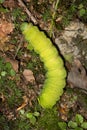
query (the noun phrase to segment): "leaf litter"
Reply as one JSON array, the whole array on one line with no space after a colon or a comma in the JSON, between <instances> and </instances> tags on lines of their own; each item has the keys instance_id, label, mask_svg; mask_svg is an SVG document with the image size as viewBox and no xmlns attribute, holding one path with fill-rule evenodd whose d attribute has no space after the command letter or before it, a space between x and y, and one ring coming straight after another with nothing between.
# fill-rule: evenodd
<instances>
[{"instance_id":1,"label":"leaf litter","mask_svg":"<svg viewBox=\"0 0 87 130\"><path fill-rule=\"evenodd\" d=\"M11 63L13 68L16 72L16 74L15 78L10 80L15 80L18 89L23 91L22 92L21 101L18 100L18 104L14 104L14 108L12 110L9 106L4 93L1 94L0 98L2 99L0 108L0 112L6 117L8 121L15 120L19 117L19 111L23 109L27 111L28 110L34 111L35 107L39 107L37 105L37 97L39 93L42 88L43 81L40 81L44 79L43 72L41 72L40 68L35 65L39 63L36 63L33 67L33 69L29 69L32 68L32 65L27 68L27 64L32 61L31 60L31 56L32 57L30 52L25 45L26 41L21 41L21 35L19 35L20 31L17 30L16 26L21 23L19 19L17 24L16 22L15 24L13 16L12 17L9 11L9 14L7 12L7 14L1 13L0 24L0 47L1 55L5 60L5 62L9 62ZM81 94L87 96L87 77L86 70L81 62L77 58L73 63L69 63L66 67L68 72L67 77L67 85L58 105L58 110L59 115L62 120L67 121L71 118L73 118L73 115L69 113L71 111L75 113L80 112L87 120L86 105L84 102L84 97L82 100ZM27 6L29 3L30 10L35 17L40 26L43 30L47 30L49 33L50 24L50 20L49 18L47 23L42 20L42 16L41 11L42 13L43 13L45 9L44 5L44 1L38 1L39 5L42 4L42 11L39 8L37 12L37 8L31 0L25 2ZM21 8L20 4L16 3L16 1L6 0L3 4L4 7L10 9L11 12L16 6ZM18 45L19 41L23 43L18 50L18 52L16 53ZM18 37L18 42L14 41L10 41L16 37L17 39ZM25 54L28 53L30 53L29 58L27 54L25 58ZM77 53L76 52L75 59L76 57L78 58L79 57ZM49 1L47 2L50 3L50 7L52 3L53 2ZM8 14L11 20L7 19ZM60 40L58 39L56 40L56 36L54 40L55 41ZM80 97L81 101L80 103L78 97ZM68 42L67 46L69 45L71 49L71 47ZM64 49L63 45L59 45L63 47L61 48ZM67 53L68 52L70 51L65 49ZM10 54L8 57L8 52L10 52ZM60 53L64 54L64 51ZM9 93L13 93L13 89L12 91ZM81 92L77 93L77 90ZM68 34L70 30L69 30L67 34L66 35ZM4 47L8 47L7 49ZM14 34L15 32L15 35L11 35ZM25 12L25 10L22 11ZM8 89L11 90L11 89L12 88ZM53 6L52 9L53 11ZM59 36L59 31L58 34ZM40 71L35 71L38 70ZM79 107L79 112L78 110Z\"/></svg>"}]
</instances>

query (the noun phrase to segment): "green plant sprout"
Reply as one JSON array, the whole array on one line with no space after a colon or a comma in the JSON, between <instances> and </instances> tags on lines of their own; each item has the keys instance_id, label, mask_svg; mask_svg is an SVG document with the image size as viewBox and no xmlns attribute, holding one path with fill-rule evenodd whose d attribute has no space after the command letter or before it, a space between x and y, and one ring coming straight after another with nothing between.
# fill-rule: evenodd
<instances>
[{"instance_id":1,"label":"green plant sprout","mask_svg":"<svg viewBox=\"0 0 87 130\"><path fill-rule=\"evenodd\" d=\"M28 112L26 115L26 116L30 121L30 123L34 125L36 122L36 117L38 117L40 115L39 112L33 112L35 113Z\"/></svg>"},{"instance_id":2,"label":"green plant sprout","mask_svg":"<svg viewBox=\"0 0 87 130\"><path fill-rule=\"evenodd\" d=\"M24 118L29 119L30 123L33 125L35 125L36 121L36 118L39 117L40 113L36 111L34 112L26 112L22 109L21 111L20 109L20 113L23 119Z\"/></svg>"},{"instance_id":3,"label":"green plant sprout","mask_svg":"<svg viewBox=\"0 0 87 130\"><path fill-rule=\"evenodd\" d=\"M12 67L11 63L7 62L5 63L3 59L1 57L0 60L0 79L4 80L1 78L5 78L7 76L15 76L16 72L15 71Z\"/></svg>"},{"instance_id":4,"label":"green plant sprout","mask_svg":"<svg viewBox=\"0 0 87 130\"><path fill-rule=\"evenodd\" d=\"M6 0L0 0L0 3L2 3Z\"/></svg>"},{"instance_id":5,"label":"green plant sprout","mask_svg":"<svg viewBox=\"0 0 87 130\"><path fill-rule=\"evenodd\" d=\"M84 16L86 13L86 9L85 9L83 4L80 4L78 8L79 9L79 13L80 17Z\"/></svg>"},{"instance_id":6,"label":"green plant sprout","mask_svg":"<svg viewBox=\"0 0 87 130\"><path fill-rule=\"evenodd\" d=\"M73 118L75 119L68 122L69 123L63 122L58 122L59 129L62 130L68 130L66 129L73 130L86 130L87 128L87 122L85 121L84 120L83 116L79 114L76 114L75 118Z\"/></svg>"}]
</instances>

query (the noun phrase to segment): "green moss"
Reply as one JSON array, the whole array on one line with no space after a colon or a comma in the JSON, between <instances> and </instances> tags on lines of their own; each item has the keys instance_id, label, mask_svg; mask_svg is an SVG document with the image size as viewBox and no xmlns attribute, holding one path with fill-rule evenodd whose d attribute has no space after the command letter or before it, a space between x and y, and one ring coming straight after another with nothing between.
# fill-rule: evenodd
<instances>
[{"instance_id":1,"label":"green moss","mask_svg":"<svg viewBox=\"0 0 87 130\"><path fill-rule=\"evenodd\" d=\"M19 118L21 119L17 119L14 121L9 121L9 125L10 129L15 130L32 130L30 125L29 120L25 119L23 119Z\"/></svg>"},{"instance_id":2,"label":"green moss","mask_svg":"<svg viewBox=\"0 0 87 130\"><path fill-rule=\"evenodd\" d=\"M44 110L44 111L41 116L42 117L39 117L37 124L37 130L43 129L46 130L58 130L58 118L57 113L58 115L56 108L54 108L52 109Z\"/></svg>"}]
</instances>

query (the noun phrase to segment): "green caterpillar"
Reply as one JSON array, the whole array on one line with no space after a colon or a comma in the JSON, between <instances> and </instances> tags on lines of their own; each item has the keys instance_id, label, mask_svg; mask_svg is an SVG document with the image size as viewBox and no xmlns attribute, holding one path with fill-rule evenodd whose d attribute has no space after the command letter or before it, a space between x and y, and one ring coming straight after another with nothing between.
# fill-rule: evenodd
<instances>
[{"instance_id":1,"label":"green caterpillar","mask_svg":"<svg viewBox=\"0 0 87 130\"><path fill-rule=\"evenodd\" d=\"M66 82L65 77L66 79L66 71L64 67L63 61L59 54L58 53L57 49L55 48L50 39L46 37L45 33L44 33L38 29L38 27L33 25L32 23L23 23L21 26L22 33L24 34L25 38L32 46L35 51L35 52L39 54L41 59L44 64L44 66L47 72L46 75L46 80L45 80L43 88L40 95L38 99L40 105L44 108L52 108L60 98L61 94L62 96L64 85L65 87ZM29 49L29 44L28 47Z\"/></svg>"}]
</instances>

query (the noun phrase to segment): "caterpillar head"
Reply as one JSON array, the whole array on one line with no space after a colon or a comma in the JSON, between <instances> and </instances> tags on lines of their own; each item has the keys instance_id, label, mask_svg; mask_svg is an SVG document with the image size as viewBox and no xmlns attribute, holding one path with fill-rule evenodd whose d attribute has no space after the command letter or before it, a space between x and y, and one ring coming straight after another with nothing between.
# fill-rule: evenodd
<instances>
[{"instance_id":1,"label":"caterpillar head","mask_svg":"<svg viewBox=\"0 0 87 130\"><path fill-rule=\"evenodd\" d=\"M33 25L31 23L27 24L29 23L25 22L21 24L20 28L22 32L30 28L28 27L31 27Z\"/></svg>"}]
</instances>

